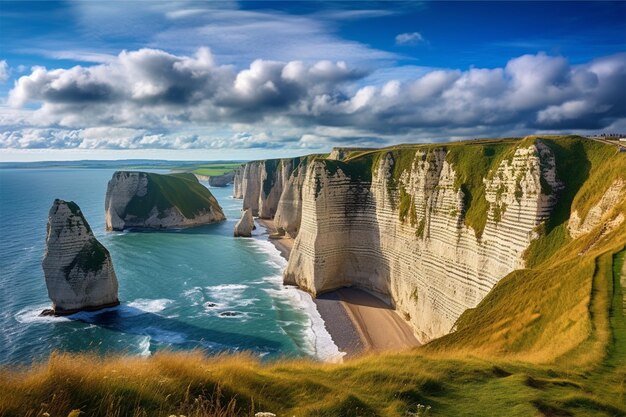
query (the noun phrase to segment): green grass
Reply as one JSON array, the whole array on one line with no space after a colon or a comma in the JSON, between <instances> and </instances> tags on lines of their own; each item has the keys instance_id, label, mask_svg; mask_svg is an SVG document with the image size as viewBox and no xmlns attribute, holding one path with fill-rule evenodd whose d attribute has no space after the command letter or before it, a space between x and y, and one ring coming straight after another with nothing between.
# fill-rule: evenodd
<instances>
[{"instance_id":1,"label":"green grass","mask_svg":"<svg viewBox=\"0 0 626 417\"><path fill-rule=\"evenodd\" d=\"M91 271L96 272L101 270L109 254L108 250L93 236L91 239L87 241L70 264L67 265L64 269L65 274L69 274L75 267L82 271L90 272Z\"/></svg>"},{"instance_id":2,"label":"green grass","mask_svg":"<svg viewBox=\"0 0 626 417\"><path fill-rule=\"evenodd\" d=\"M481 237L485 227L490 209L489 203L486 199L484 179L494 172L503 160L511 157L517 147L515 143L499 143L495 144L482 144L448 147L447 160L452 166L456 173L454 186L456 190L461 189L464 196L464 223L468 226L473 228L477 237Z\"/></svg>"},{"instance_id":3,"label":"green grass","mask_svg":"<svg viewBox=\"0 0 626 417\"><path fill-rule=\"evenodd\" d=\"M548 221L539 230L540 238L533 241L525 255L528 265L532 267L540 264L551 257L556 251L570 240L567 225L571 213L577 211L583 220L591 207L597 203L602 196L618 177L626 180L626 154L617 152L615 147L574 136L555 138L546 138L540 139L549 146L555 156L556 164L557 178L564 183L564 187L558 194L558 200Z\"/></svg>"},{"instance_id":4,"label":"green grass","mask_svg":"<svg viewBox=\"0 0 626 417\"><path fill-rule=\"evenodd\" d=\"M207 188L201 185L193 174L188 173L166 174L144 173L148 178L148 191L144 197L134 196L127 206L124 216L131 215L141 218L147 218L153 207L157 207L161 216L166 209L176 206L185 217L192 218L197 214L205 211L209 208L221 212L221 208L215 198Z\"/></svg>"},{"instance_id":5,"label":"green grass","mask_svg":"<svg viewBox=\"0 0 626 417\"><path fill-rule=\"evenodd\" d=\"M187 167L183 170L199 175L206 176L219 176L234 170L242 166L242 163L218 163L214 164L208 163L192 167Z\"/></svg>"}]
</instances>

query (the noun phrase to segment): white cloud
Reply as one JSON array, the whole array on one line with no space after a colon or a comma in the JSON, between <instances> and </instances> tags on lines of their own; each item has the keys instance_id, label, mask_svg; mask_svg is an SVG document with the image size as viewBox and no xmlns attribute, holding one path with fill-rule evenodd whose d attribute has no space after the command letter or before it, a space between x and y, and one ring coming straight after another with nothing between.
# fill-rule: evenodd
<instances>
[{"instance_id":1,"label":"white cloud","mask_svg":"<svg viewBox=\"0 0 626 417\"><path fill-rule=\"evenodd\" d=\"M1 148L49 147L127 149L164 148L168 149L312 147L318 137L320 145L329 142L349 144L393 143L427 137L435 138L492 135L510 135L536 131L591 130L617 125L626 118L626 53L605 57L580 65L570 65L565 58L541 53L513 58L502 68L472 68L465 70L414 68L414 78L409 71L401 72L402 78L367 84L366 71L350 67L347 63L324 60L316 62L255 60L245 69L238 71L232 66L220 65L209 49L201 48L192 56L178 55L155 49L125 50L108 63L64 69L33 68L30 74L19 78L8 96L13 109L0 108Z\"/></svg>"},{"instance_id":2,"label":"white cloud","mask_svg":"<svg viewBox=\"0 0 626 417\"><path fill-rule=\"evenodd\" d=\"M0 83L2 83L6 82L9 78L9 67L6 61L7 60L0 60Z\"/></svg>"},{"instance_id":3,"label":"white cloud","mask_svg":"<svg viewBox=\"0 0 626 417\"><path fill-rule=\"evenodd\" d=\"M414 45L425 42L425 39L420 32L412 32L410 33L402 33L397 35L395 39L397 45Z\"/></svg>"}]
</instances>

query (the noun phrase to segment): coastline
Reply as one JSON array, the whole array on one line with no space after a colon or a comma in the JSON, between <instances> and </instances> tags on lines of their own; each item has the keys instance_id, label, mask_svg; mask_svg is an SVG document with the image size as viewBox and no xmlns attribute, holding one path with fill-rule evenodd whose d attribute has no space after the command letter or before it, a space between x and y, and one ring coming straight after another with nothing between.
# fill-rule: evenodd
<instances>
[{"instance_id":1,"label":"coastline","mask_svg":"<svg viewBox=\"0 0 626 417\"><path fill-rule=\"evenodd\" d=\"M351 358L370 351L393 351L404 350L419 346L418 342L407 323L388 305L378 297L363 290L352 288L343 288L322 294L313 300L329 334L341 352L345 352L345 358ZM288 261L295 240L287 236L277 238L267 238L280 252L282 257ZM270 235L276 231L273 220L256 218L256 222L265 228Z\"/></svg>"}]
</instances>

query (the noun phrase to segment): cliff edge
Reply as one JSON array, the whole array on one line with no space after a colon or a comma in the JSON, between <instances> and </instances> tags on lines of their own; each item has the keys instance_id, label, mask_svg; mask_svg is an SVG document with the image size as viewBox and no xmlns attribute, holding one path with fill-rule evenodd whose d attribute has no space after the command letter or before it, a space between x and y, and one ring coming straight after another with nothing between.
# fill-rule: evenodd
<instances>
[{"instance_id":1,"label":"cliff edge","mask_svg":"<svg viewBox=\"0 0 626 417\"><path fill-rule=\"evenodd\" d=\"M105 203L105 221L107 230L123 230L129 228L160 228L185 227L211 223L226 220L222 209L215 198L208 189L200 184L194 175L185 173L163 175L143 172L119 171L114 173L108 184Z\"/></svg>"},{"instance_id":2,"label":"cliff edge","mask_svg":"<svg viewBox=\"0 0 626 417\"><path fill-rule=\"evenodd\" d=\"M83 310L93 310L118 305L118 284L109 252L94 236L79 207L73 202L67 202L57 199L50 210L47 228L46 249L42 265L49 296L53 303L53 310L45 310L44 314L64 315Z\"/></svg>"}]
</instances>

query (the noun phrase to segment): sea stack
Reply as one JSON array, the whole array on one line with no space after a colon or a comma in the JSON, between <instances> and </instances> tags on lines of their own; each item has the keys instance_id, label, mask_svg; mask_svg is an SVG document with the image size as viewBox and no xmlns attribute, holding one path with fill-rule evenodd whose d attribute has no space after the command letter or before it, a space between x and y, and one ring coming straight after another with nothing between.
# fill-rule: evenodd
<instances>
[{"instance_id":1,"label":"sea stack","mask_svg":"<svg viewBox=\"0 0 626 417\"><path fill-rule=\"evenodd\" d=\"M234 230L234 237L252 237L252 231L256 228L254 224L252 213L250 209L242 210L242 215L240 220L236 224Z\"/></svg>"},{"instance_id":2,"label":"sea stack","mask_svg":"<svg viewBox=\"0 0 626 417\"><path fill-rule=\"evenodd\" d=\"M105 203L105 215L106 229L119 231L129 228L164 228L187 227L217 222L225 219L222 209L216 199L207 188L203 186L193 174L187 173L168 174L166 175L151 173L131 171L119 171L114 173L108 184Z\"/></svg>"},{"instance_id":3,"label":"sea stack","mask_svg":"<svg viewBox=\"0 0 626 417\"><path fill-rule=\"evenodd\" d=\"M42 265L49 296L53 303L52 310L44 310L43 315L65 315L84 310L90 311L119 305L118 294L118 284L109 252L94 236L90 227L76 203L56 199L50 209L47 228L46 249Z\"/></svg>"}]
</instances>

